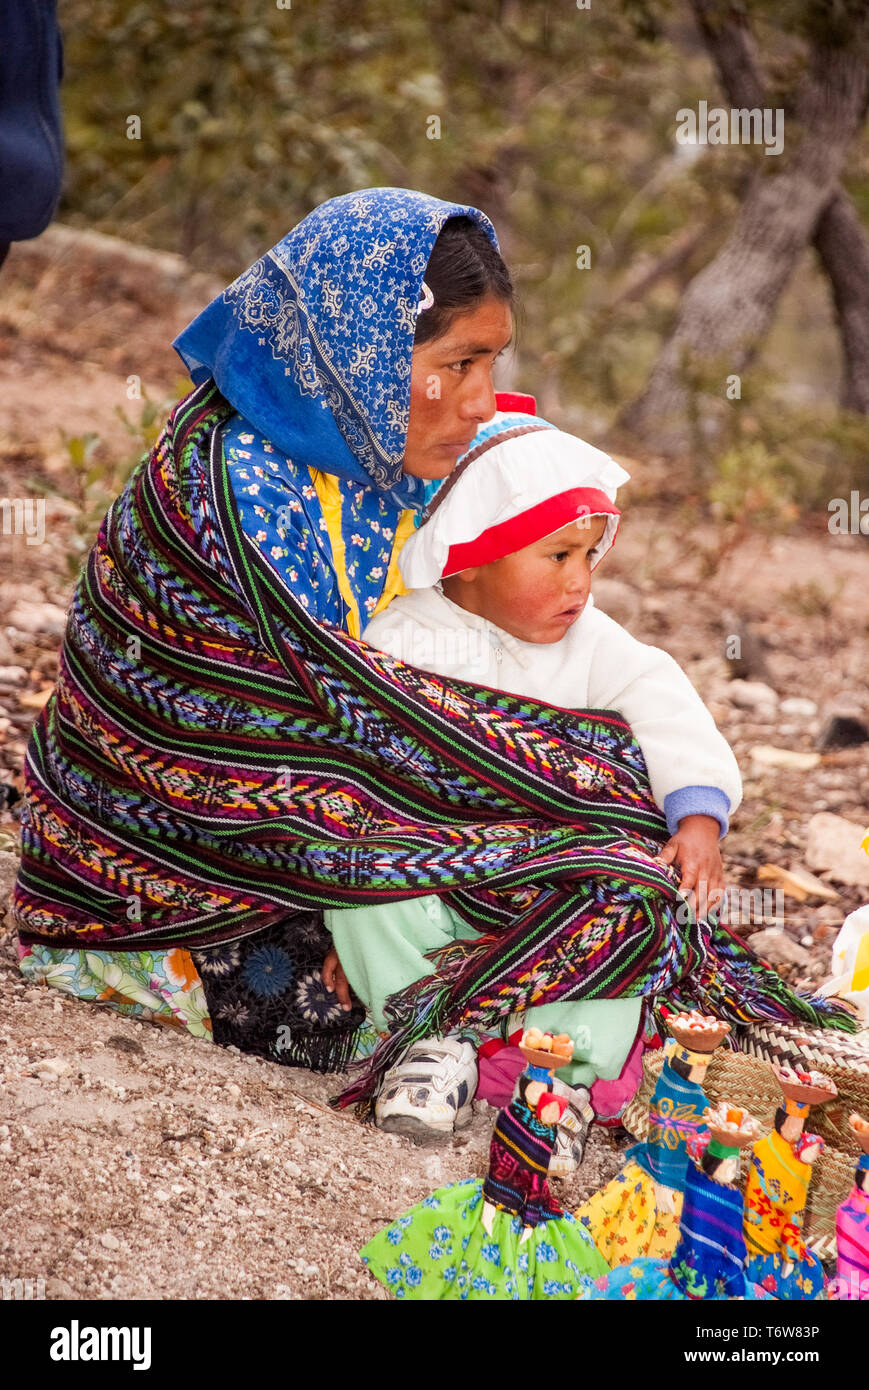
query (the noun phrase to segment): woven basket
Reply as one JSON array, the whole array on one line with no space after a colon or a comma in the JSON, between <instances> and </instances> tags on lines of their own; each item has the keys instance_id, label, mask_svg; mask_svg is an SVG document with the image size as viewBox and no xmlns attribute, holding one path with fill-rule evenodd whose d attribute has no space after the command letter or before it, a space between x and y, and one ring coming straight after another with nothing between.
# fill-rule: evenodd
<instances>
[{"instance_id":1,"label":"woven basket","mask_svg":"<svg viewBox=\"0 0 869 1390\"><path fill-rule=\"evenodd\" d=\"M835 1081L839 1094L823 1105L811 1108L808 1127L822 1136L827 1146L813 1166L805 1217L804 1236L809 1247L825 1261L835 1255L835 1213L853 1185L856 1160L861 1150L846 1120L855 1109L869 1118L869 1029L855 1036L787 1024L763 1024L738 1030L735 1036L740 1051L718 1049L707 1070L704 1089L712 1105L726 1099L754 1114L768 1132L772 1129L775 1112L782 1102L782 1093L767 1063L771 1061L821 1071ZM663 1064L663 1052L653 1051L644 1054L642 1084L622 1116L622 1125L640 1141L649 1137L648 1105ZM740 1186L745 1186L750 1150L743 1153Z\"/></svg>"}]
</instances>

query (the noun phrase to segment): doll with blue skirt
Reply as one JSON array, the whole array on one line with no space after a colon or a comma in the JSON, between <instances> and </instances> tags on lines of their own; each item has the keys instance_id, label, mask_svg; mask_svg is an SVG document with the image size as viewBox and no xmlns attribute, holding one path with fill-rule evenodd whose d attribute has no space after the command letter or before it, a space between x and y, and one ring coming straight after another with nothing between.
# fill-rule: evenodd
<instances>
[{"instance_id":1,"label":"doll with blue skirt","mask_svg":"<svg viewBox=\"0 0 869 1390\"><path fill-rule=\"evenodd\" d=\"M664 1046L665 1060L649 1104L649 1138L627 1150L625 1167L608 1185L595 1194L576 1212L577 1219L585 1226L611 1268L648 1256L668 1259L677 1245L684 1187L689 1168L688 1141L705 1129L704 1115L709 1103L702 1086L711 1057L731 1029L729 1024L692 1010L666 1019L670 1036Z\"/></svg>"},{"instance_id":2,"label":"doll with blue skirt","mask_svg":"<svg viewBox=\"0 0 869 1390\"><path fill-rule=\"evenodd\" d=\"M644 1256L615 1268L597 1281L594 1289L580 1297L588 1301L678 1301L752 1299L757 1296L745 1275L746 1248L743 1236L743 1198L737 1187L740 1149L760 1138L761 1127L750 1114L723 1101L717 1109L706 1110L706 1128L688 1140L689 1165L685 1181L678 1243L669 1260Z\"/></svg>"}]
</instances>

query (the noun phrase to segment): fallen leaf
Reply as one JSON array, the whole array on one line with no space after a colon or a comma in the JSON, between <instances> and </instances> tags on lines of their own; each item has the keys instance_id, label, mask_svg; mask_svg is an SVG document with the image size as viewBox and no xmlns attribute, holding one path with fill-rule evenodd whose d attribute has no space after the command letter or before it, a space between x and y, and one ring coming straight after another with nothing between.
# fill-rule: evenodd
<instances>
[{"instance_id":1,"label":"fallen leaf","mask_svg":"<svg viewBox=\"0 0 869 1390\"><path fill-rule=\"evenodd\" d=\"M778 865L767 863L759 868L757 875L758 881L774 883L781 888L785 895L802 902L811 897L816 897L826 901L832 901L839 898L839 893L807 870L799 866L790 870Z\"/></svg>"},{"instance_id":2,"label":"fallen leaf","mask_svg":"<svg viewBox=\"0 0 869 1390\"><path fill-rule=\"evenodd\" d=\"M790 770L808 771L818 765L821 760L820 754L814 752L808 753L801 753L793 750L778 748L772 745L763 744L752 747L750 751L750 755L753 761L761 766Z\"/></svg>"},{"instance_id":3,"label":"fallen leaf","mask_svg":"<svg viewBox=\"0 0 869 1390\"><path fill-rule=\"evenodd\" d=\"M39 691L26 692L19 695L19 703L24 707L30 709L41 710L47 703L53 691L53 687L49 687Z\"/></svg>"}]
</instances>

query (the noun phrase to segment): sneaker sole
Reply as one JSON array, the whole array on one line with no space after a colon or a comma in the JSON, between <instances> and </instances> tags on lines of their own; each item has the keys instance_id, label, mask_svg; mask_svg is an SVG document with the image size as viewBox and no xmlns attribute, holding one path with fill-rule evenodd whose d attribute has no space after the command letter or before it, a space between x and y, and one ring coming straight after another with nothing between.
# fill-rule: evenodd
<instances>
[{"instance_id":1,"label":"sneaker sole","mask_svg":"<svg viewBox=\"0 0 869 1390\"><path fill-rule=\"evenodd\" d=\"M442 1144L448 1142L453 1136L455 1131L465 1128L473 1118L473 1110L469 1105L456 1116L455 1123L448 1128L432 1125L414 1116L397 1114L387 1117L381 1121L377 1121L377 1128L386 1133L399 1135L411 1139L416 1145Z\"/></svg>"}]
</instances>

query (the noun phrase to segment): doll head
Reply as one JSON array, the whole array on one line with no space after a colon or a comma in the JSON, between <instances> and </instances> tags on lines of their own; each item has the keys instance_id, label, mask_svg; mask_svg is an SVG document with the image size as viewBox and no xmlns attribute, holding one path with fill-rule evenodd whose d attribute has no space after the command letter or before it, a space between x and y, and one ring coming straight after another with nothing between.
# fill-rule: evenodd
<instances>
[{"instance_id":1,"label":"doll head","mask_svg":"<svg viewBox=\"0 0 869 1390\"><path fill-rule=\"evenodd\" d=\"M665 1054L672 1070L682 1077L702 1085L710 1061L714 1052L730 1031L730 1025L709 1015L703 1015L694 1010L671 1016L667 1019L667 1027L671 1035L665 1044Z\"/></svg>"},{"instance_id":2,"label":"doll head","mask_svg":"<svg viewBox=\"0 0 869 1390\"><path fill-rule=\"evenodd\" d=\"M761 1126L753 1116L725 1100L716 1107L708 1107L703 1117L707 1128L688 1141L688 1152L706 1175L721 1184L730 1185L736 1182L739 1174L740 1150L761 1136Z\"/></svg>"},{"instance_id":3,"label":"doll head","mask_svg":"<svg viewBox=\"0 0 869 1390\"><path fill-rule=\"evenodd\" d=\"M809 1111L809 1106L788 1099L784 1104L777 1109L774 1120L774 1128L788 1144L792 1146L796 1144L802 1134Z\"/></svg>"}]
</instances>

